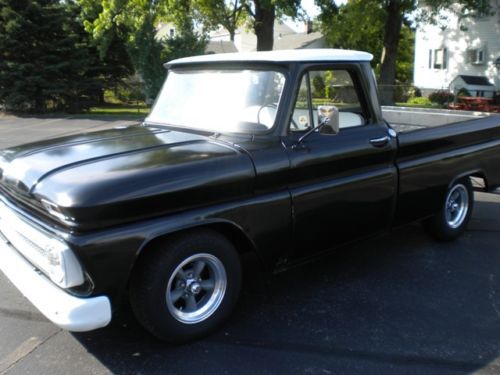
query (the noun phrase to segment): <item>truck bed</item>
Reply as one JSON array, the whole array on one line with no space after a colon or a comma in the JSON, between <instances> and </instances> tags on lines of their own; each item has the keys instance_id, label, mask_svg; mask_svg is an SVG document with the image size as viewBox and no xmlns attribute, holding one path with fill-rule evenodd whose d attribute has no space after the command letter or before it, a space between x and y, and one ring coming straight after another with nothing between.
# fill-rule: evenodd
<instances>
[{"instance_id":1,"label":"truck bed","mask_svg":"<svg viewBox=\"0 0 500 375\"><path fill-rule=\"evenodd\" d=\"M405 107L383 106L382 113L385 120L399 133L404 133L426 128L443 126L454 123L458 123L492 116L496 116L483 112L460 111L454 110L415 108Z\"/></svg>"},{"instance_id":2,"label":"truck bed","mask_svg":"<svg viewBox=\"0 0 500 375\"><path fill-rule=\"evenodd\" d=\"M497 192L500 187L500 173L497 168L500 163L500 116L490 113L432 109L419 109L399 107L382 107L383 118L398 132L398 148L396 156L396 162L399 172L399 198L396 219L396 223L408 223L416 217L411 212L419 212L419 216L431 215L441 208L443 196L449 183L461 176L484 178L484 187L486 191Z\"/></svg>"}]
</instances>

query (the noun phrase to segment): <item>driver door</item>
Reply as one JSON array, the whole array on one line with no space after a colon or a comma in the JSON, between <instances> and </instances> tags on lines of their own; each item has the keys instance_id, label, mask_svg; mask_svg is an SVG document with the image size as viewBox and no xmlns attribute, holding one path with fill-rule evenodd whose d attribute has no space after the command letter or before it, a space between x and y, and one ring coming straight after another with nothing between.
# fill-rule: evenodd
<instances>
[{"instance_id":1,"label":"driver door","mask_svg":"<svg viewBox=\"0 0 500 375\"><path fill-rule=\"evenodd\" d=\"M369 236L388 228L392 218L396 198L397 172L394 163L396 140L388 135L385 123L377 123L370 111L359 80L359 72L353 68L340 68L328 67L309 70L303 74L291 121L287 144L296 146L287 148L291 166L289 185L294 211L294 256L307 257L350 241ZM317 131L313 132L297 145L297 139L317 124L317 105L335 105L339 110L339 133L334 135Z\"/></svg>"}]
</instances>

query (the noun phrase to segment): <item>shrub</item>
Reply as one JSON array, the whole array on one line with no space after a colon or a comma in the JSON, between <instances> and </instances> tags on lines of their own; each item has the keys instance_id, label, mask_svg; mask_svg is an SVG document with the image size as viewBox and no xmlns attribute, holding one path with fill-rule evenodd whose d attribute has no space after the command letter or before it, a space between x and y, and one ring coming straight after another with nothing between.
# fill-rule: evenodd
<instances>
[{"instance_id":1,"label":"shrub","mask_svg":"<svg viewBox=\"0 0 500 375\"><path fill-rule=\"evenodd\" d=\"M321 96L324 94L325 90L325 84L323 78L320 76L314 76L312 80L312 85L314 89L314 96L316 97Z\"/></svg>"},{"instance_id":2,"label":"shrub","mask_svg":"<svg viewBox=\"0 0 500 375\"><path fill-rule=\"evenodd\" d=\"M412 98L410 98L407 103L410 104L416 105L429 106L432 104L428 97L414 97Z\"/></svg>"},{"instance_id":3,"label":"shrub","mask_svg":"<svg viewBox=\"0 0 500 375\"><path fill-rule=\"evenodd\" d=\"M415 86L402 84L394 86L394 97L396 102L407 102L410 98L417 97L422 97L421 90Z\"/></svg>"},{"instance_id":4,"label":"shrub","mask_svg":"<svg viewBox=\"0 0 500 375\"><path fill-rule=\"evenodd\" d=\"M471 96L470 92L465 88L460 88L457 94L457 97L466 96Z\"/></svg>"},{"instance_id":5,"label":"shrub","mask_svg":"<svg viewBox=\"0 0 500 375\"><path fill-rule=\"evenodd\" d=\"M500 105L500 94L496 94L493 99L493 104L496 105Z\"/></svg>"},{"instance_id":6,"label":"shrub","mask_svg":"<svg viewBox=\"0 0 500 375\"><path fill-rule=\"evenodd\" d=\"M144 91L144 85L139 83L135 84L125 83L118 86L116 92L116 97L122 102L130 102L143 101L145 100Z\"/></svg>"},{"instance_id":7,"label":"shrub","mask_svg":"<svg viewBox=\"0 0 500 375\"><path fill-rule=\"evenodd\" d=\"M454 98L454 94L450 92L445 90L437 90L439 91L432 92L429 96L429 100L434 103L439 103L437 104L443 105L447 103L453 102Z\"/></svg>"}]
</instances>

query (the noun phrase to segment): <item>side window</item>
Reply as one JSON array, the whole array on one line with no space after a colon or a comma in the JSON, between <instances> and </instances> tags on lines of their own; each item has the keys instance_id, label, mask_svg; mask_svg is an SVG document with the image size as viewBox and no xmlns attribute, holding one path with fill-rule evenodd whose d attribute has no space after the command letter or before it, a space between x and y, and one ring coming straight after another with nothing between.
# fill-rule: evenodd
<instances>
[{"instance_id":1,"label":"side window","mask_svg":"<svg viewBox=\"0 0 500 375\"><path fill-rule=\"evenodd\" d=\"M364 125L368 117L363 112L355 85L350 72L346 70L336 69L329 70L312 70L303 75L290 127L291 131L302 131L310 129L313 126L317 126L317 108L321 105L335 105L339 110L339 115L340 129L345 128Z\"/></svg>"}]
</instances>

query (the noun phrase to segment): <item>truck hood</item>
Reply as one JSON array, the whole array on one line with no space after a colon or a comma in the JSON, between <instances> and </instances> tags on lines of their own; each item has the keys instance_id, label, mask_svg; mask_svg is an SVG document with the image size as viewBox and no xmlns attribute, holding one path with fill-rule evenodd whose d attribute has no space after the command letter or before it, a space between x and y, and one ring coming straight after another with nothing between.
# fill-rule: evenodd
<instances>
[{"instance_id":1,"label":"truck hood","mask_svg":"<svg viewBox=\"0 0 500 375\"><path fill-rule=\"evenodd\" d=\"M0 187L5 193L38 209L39 213L47 214L47 206L57 209L60 214L58 220L69 226L85 228L97 228L157 216L203 204L212 204L251 194L255 175L252 160L233 145L220 142L208 136L160 128L133 126L35 143L12 148L0 152Z\"/></svg>"}]
</instances>

